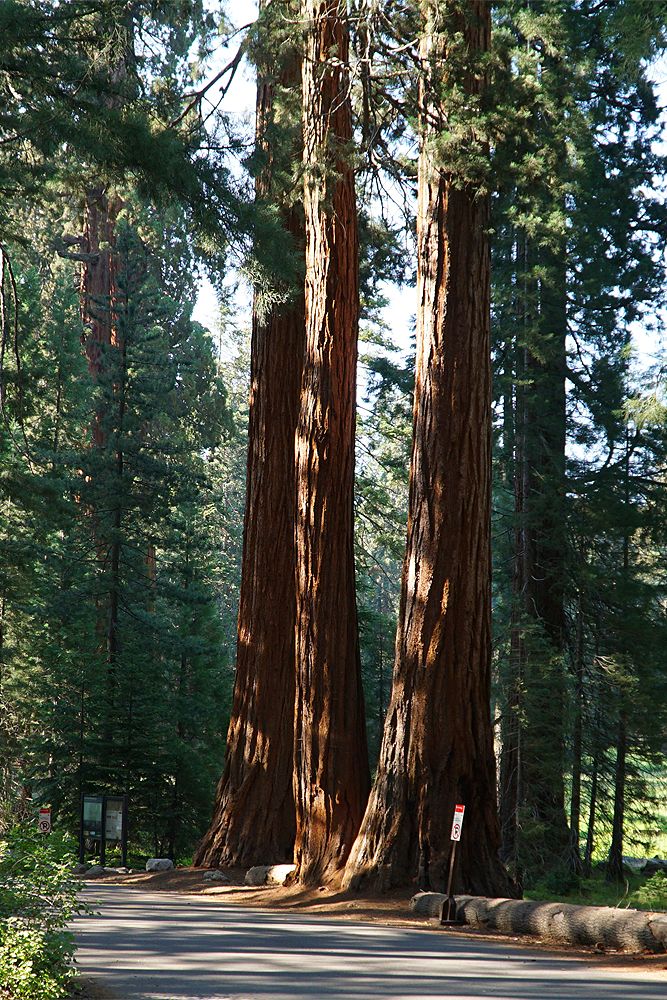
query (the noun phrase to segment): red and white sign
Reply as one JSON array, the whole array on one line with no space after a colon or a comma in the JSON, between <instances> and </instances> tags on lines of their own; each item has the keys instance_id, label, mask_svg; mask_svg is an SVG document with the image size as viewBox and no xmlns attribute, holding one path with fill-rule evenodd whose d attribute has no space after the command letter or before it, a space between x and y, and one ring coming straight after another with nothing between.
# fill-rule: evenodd
<instances>
[{"instance_id":1,"label":"red and white sign","mask_svg":"<svg viewBox=\"0 0 667 1000\"><path fill-rule=\"evenodd\" d=\"M51 807L40 808L39 813L38 828L40 832L46 834L51 832Z\"/></svg>"},{"instance_id":2,"label":"red and white sign","mask_svg":"<svg viewBox=\"0 0 667 1000\"><path fill-rule=\"evenodd\" d=\"M455 807L451 836L451 841L460 841L465 809L465 805L457 804Z\"/></svg>"}]
</instances>

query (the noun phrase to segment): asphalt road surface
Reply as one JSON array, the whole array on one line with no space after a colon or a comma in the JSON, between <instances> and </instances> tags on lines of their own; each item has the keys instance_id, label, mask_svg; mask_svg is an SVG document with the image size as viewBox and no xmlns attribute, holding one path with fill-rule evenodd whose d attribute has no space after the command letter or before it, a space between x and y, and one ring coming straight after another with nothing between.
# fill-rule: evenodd
<instances>
[{"instance_id":1,"label":"asphalt road surface","mask_svg":"<svg viewBox=\"0 0 667 1000\"><path fill-rule=\"evenodd\" d=\"M97 901L98 915L80 918L75 923L80 970L124 1000L280 1000L291 998L359 1000L370 998L480 1000L488 997L497 1000L667 1000L667 973L622 970L581 959L514 947L510 943L481 941L438 930L415 930L242 908L209 898L143 891L99 883L86 890L86 900Z\"/></svg>"}]
</instances>

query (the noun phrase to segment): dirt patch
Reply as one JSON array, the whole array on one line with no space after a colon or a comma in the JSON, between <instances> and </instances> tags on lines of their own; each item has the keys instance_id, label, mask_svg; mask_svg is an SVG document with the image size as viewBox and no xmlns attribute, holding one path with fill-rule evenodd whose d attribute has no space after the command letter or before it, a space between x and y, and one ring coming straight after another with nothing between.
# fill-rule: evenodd
<instances>
[{"instance_id":1,"label":"dirt patch","mask_svg":"<svg viewBox=\"0 0 667 1000\"><path fill-rule=\"evenodd\" d=\"M119 1000L118 995L109 991L99 983L85 977L81 977L76 980L69 995L72 1000Z\"/></svg>"},{"instance_id":2,"label":"dirt patch","mask_svg":"<svg viewBox=\"0 0 667 1000\"><path fill-rule=\"evenodd\" d=\"M229 883L211 883L203 878L208 869L191 867L151 873L141 872L130 875L103 875L84 880L90 884L104 882L137 887L143 890L203 896L245 906L282 911L319 914L383 922L395 922L405 926L429 926L429 921L412 915L409 909L410 890L406 889L376 896L339 891L325 887L306 888L299 886L266 886L252 887L244 885L245 869L235 868L221 869L228 879Z\"/></svg>"}]
</instances>

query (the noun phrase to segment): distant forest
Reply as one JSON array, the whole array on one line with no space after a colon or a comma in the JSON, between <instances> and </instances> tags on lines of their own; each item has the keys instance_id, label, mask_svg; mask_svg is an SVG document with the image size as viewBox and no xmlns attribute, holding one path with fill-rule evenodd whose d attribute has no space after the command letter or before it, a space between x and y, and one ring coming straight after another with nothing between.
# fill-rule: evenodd
<instances>
[{"instance_id":1,"label":"distant forest","mask_svg":"<svg viewBox=\"0 0 667 1000\"><path fill-rule=\"evenodd\" d=\"M223 0L1 0L0 28L0 832L52 805L54 827L77 835L82 794L125 793L130 799L130 851L213 867L294 861L297 882L387 888L416 880L442 890L447 881L454 805L467 807L456 872L457 889L482 895L515 895L542 880L571 885L602 862L610 880L623 879L623 854L667 853L667 354L664 336L667 237L665 103L667 4L661 0L261 0L250 24L234 24ZM256 122L251 137L228 108L236 77L250 66L257 77ZM417 328L397 339L386 304L393 285L413 300ZM218 292L220 327L208 331L192 316L205 275Z\"/></svg>"}]
</instances>

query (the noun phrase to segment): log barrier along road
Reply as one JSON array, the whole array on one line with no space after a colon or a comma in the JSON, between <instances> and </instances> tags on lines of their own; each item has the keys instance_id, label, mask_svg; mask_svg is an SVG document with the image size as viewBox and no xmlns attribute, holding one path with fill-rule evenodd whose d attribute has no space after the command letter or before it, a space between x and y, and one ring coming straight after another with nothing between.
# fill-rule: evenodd
<instances>
[{"instance_id":1,"label":"log barrier along road","mask_svg":"<svg viewBox=\"0 0 667 1000\"><path fill-rule=\"evenodd\" d=\"M79 970L123 1000L278 1000L297 998L356 1000L395 998L402 1000L483 1000L667 1000L667 972L620 969L591 960L513 946L512 942L477 940L448 931L416 930L309 915L286 914L220 903L219 899L138 890L116 885L90 884L83 895L100 913L75 920Z\"/></svg>"}]
</instances>

